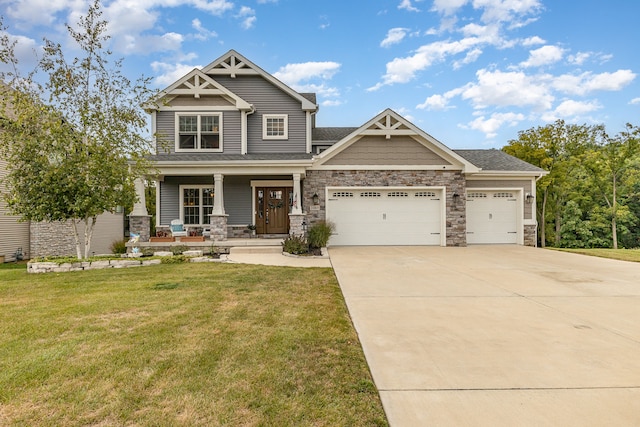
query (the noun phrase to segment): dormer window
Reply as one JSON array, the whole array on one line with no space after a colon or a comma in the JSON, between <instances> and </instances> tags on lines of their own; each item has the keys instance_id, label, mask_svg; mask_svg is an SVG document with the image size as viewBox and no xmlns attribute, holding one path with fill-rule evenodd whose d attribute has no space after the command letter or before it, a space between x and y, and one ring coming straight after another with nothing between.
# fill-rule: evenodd
<instances>
[{"instance_id":1,"label":"dormer window","mask_svg":"<svg viewBox=\"0 0 640 427\"><path fill-rule=\"evenodd\" d=\"M214 114L176 114L176 152L187 151L213 151L217 152L222 151L222 136L221 128L222 118L220 113Z\"/></svg>"},{"instance_id":2,"label":"dormer window","mask_svg":"<svg viewBox=\"0 0 640 427\"><path fill-rule=\"evenodd\" d=\"M263 114L263 139L288 139L288 116L285 114Z\"/></svg>"}]
</instances>

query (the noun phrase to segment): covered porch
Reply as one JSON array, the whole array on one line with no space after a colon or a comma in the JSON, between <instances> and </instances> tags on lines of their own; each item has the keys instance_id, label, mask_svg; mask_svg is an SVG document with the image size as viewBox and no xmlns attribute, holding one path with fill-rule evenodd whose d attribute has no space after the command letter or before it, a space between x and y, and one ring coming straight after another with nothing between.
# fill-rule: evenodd
<instances>
[{"instance_id":1,"label":"covered porch","mask_svg":"<svg viewBox=\"0 0 640 427\"><path fill-rule=\"evenodd\" d=\"M245 161L232 166L228 164L218 166L196 162L190 165L172 163L156 166L160 173L155 177L156 187L156 210L155 214L157 235L150 236L150 216L145 207L144 184L140 180L136 185L137 201L130 216L131 231L140 235L139 243L160 244L181 244L225 247L220 243L233 239L235 245L241 245L243 238L255 242L266 237L285 237L290 234L303 234L305 222L303 207L303 182L310 159L290 161L260 161L248 166ZM171 239L170 224L175 220L182 222L188 237ZM160 234L170 239L159 241Z\"/></svg>"}]
</instances>

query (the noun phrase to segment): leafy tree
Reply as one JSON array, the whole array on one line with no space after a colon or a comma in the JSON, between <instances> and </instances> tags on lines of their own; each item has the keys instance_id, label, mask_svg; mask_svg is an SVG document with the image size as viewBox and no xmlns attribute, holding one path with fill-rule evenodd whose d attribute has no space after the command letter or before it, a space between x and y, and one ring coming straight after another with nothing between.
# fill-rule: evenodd
<instances>
[{"instance_id":1,"label":"leafy tree","mask_svg":"<svg viewBox=\"0 0 640 427\"><path fill-rule=\"evenodd\" d=\"M573 248L581 248L590 247L593 234L590 228L589 222L584 220L582 212L578 204L574 201L568 201L564 210L564 220L561 227L561 232L560 247Z\"/></svg>"},{"instance_id":2,"label":"leafy tree","mask_svg":"<svg viewBox=\"0 0 640 427\"><path fill-rule=\"evenodd\" d=\"M150 98L151 94L147 88L148 80L142 78L133 83L121 73L121 60L110 63L111 52L104 47L109 38L105 33L107 22L101 19L100 2L95 0L78 22L78 31L67 24L68 32L82 54L72 60L67 59L60 44L44 39L44 52L36 70L25 76L20 75L14 50L15 45L5 36L0 38L0 59L13 70L0 75L5 84L1 90L3 118L0 136L0 153L8 162L8 193L6 197L10 211L25 220L44 221L70 221L75 239L78 258L89 256L92 236L97 216L106 211L114 212L117 206L132 205L135 195L133 180L144 174L148 165L144 157L151 145L143 136L147 125L146 116L139 106L140 100ZM46 84L38 83L38 73L44 73ZM79 226L84 223L84 236L80 237Z\"/></svg>"},{"instance_id":3,"label":"leafy tree","mask_svg":"<svg viewBox=\"0 0 640 427\"><path fill-rule=\"evenodd\" d=\"M640 151L640 128L627 124L625 130L612 137L603 132L602 143L594 147L584 158L583 165L589 173L594 187L598 192L606 204L610 221L612 248L618 249L618 225L619 219L625 217L629 210L620 211L619 200L621 196L620 189L628 177L628 173L633 167L637 167L637 156Z\"/></svg>"},{"instance_id":4,"label":"leafy tree","mask_svg":"<svg viewBox=\"0 0 640 427\"><path fill-rule=\"evenodd\" d=\"M540 240L542 248L546 246L548 222L556 225L551 228L557 246L560 242L562 219L562 213L572 187L571 177L580 164L580 156L596 137L598 128L584 125L566 124L563 120L559 120L554 123L519 132L517 139L509 141L507 146L503 147L503 151L548 171L549 174L541 178L537 184L536 206Z\"/></svg>"}]
</instances>

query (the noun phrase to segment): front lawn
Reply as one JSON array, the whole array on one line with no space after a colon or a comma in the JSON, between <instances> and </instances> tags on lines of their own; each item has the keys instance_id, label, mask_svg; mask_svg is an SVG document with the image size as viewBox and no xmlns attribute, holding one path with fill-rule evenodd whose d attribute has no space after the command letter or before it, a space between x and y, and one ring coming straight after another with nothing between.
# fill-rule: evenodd
<instances>
[{"instance_id":1,"label":"front lawn","mask_svg":"<svg viewBox=\"0 0 640 427\"><path fill-rule=\"evenodd\" d=\"M592 256L615 259L619 260L636 262L640 262L640 249L571 249L549 248L552 249L575 253Z\"/></svg>"},{"instance_id":2,"label":"front lawn","mask_svg":"<svg viewBox=\"0 0 640 427\"><path fill-rule=\"evenodd\" d=\"M57 274L27 275L26 269L0 268L0 425L69 425L346 426L386 425L384 413L332 270L284 268L247 265L203 263L102 270Z\"/></svg>"}]
</instances>

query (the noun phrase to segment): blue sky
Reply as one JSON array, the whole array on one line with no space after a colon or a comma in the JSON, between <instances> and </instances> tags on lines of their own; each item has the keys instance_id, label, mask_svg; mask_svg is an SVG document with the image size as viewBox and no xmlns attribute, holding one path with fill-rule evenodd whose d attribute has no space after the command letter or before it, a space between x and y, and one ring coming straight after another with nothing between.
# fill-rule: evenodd
<instances>
[{"instance_id":1,"label":"blue sky","mask_svg":"<svg viewBox=\"0 0 640 427\"><path fill-rule=\"evenodd\" d=\"M155 87L164 88L195 67L203 67L232 48L300 92L317 92L320 109L317 118L318 126L360 126L385 108L392 108L451 148L500 148L521 131L561 119L571 123L604 123L611 134L619 132L627 121L640 126L640 57L638 53L640 2L633 0L420 0L358 1L258 0L104 0L104 18L108 20L114 57L124 59L124 71L129 77L152 76ZM33 61L33 50L38 50L44 37L63 43L70 55L75 54L64 29L64 23L74 24L89 4L83 0L0 0L1 9L9 35L18 41L18 52L26 69Z\"/></svg>"}]
</instances>

